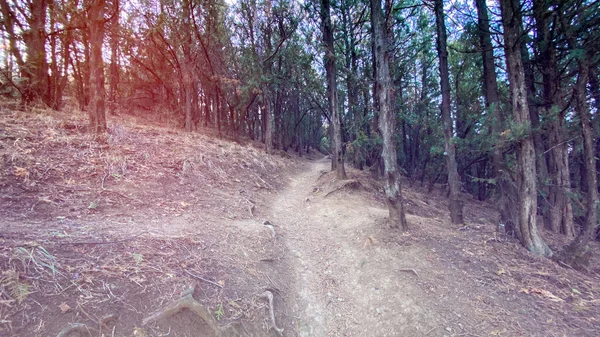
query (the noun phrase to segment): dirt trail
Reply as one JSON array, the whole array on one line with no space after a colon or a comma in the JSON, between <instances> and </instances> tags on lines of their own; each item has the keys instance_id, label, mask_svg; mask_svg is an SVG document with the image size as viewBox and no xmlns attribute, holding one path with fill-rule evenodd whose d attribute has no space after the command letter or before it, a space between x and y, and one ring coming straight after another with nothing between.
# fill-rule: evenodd
<instances>
[{"instance_id":1,"label":"dirt trail","mask_svg":"<svg viewBox=\"0 0 600 337\"><path fill-rule=\"evenodd\" d=\"M431 297L426 295L428 286L426 280L430 275L425 271L432 268L426 260L427 254L422 248L411 245L386 244L376 241L377 233L381 231L388 210L362 197L341 192L327 196L316 188L321 173L329 170L330 161L322 159L305 165L307 166L276 199L272 207L272 220L281 227L281 236L289 251L282 263L291 269L292 282L290 286L288 303L292 303L291 314L293 328L299 336L407 336L440 335L453 331L454 327L445 324L444 314L437 311ZM396 232L389 235L402 235Z\"/></svg>"}]
</instances>

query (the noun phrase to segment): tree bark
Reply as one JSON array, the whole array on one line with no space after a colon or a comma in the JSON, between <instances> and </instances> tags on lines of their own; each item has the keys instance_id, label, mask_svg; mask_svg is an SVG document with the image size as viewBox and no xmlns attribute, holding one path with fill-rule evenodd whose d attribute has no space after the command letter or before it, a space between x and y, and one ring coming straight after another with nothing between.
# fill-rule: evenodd
<instances>
[{"instance_id":1,"label":"tree bark","mask_svg":"<svg viewBox=\"0 0 600 337\"><path fill-rule=\"evenodd\" d=\"M327 81L327 86L329 109L329 113L333 129L332 146L334 154L335 165L336 175L337 179L347 179L344 164L344 159L342 145L341 127L338 103L336 72L336 64L333 31L330 15L330 0L321 0L321 7L320 12L323 35L323 41L325 49L325 65Z\"/></svg>"},{"instance_id":2,"label":"tree bark","mask_svg":"<svg viewBox=\"0 0 600 337\"><path fill-rule=\"evenodd\" d=\"M449 72L448 67L447 36L444 16L443 11L443 0L435 0L434 5L434 10L436 18L437 38L437 50L439 58L440 79L442 96L441 111L444 127L445 151L446 162L448 174L448 182L450 194L449 207L452 224L460 224L464 223L463 214L463 204L460 198L461 181L457 171L456 150L453 140L453 122L451 114Z\"/></svg>"},{"instance_id":3,"label":"tree bark","mask_svg":"<svg viewBox=\"0 0 600 337\"><path fill-rule=\"evenodd\" d=\"M46 32L47 4L46 0L31 0L30 7L31 14L29 20L30 30L23 35L27 51L27 60L25 66L29 81L26 93L28 104L38 99L51 107L51 101L49 93L50 85L49 87L48 67L45 44L46 40Z\"/></svg>"},{"instance_id":4,"label":"tree bark","mask_svg":"<svg viewBox=\"0 0 600 337\"><path fill-rule=\"evenodd\" d=\"M182 5L182 17L183 21L182 24L183 28L181 45L183 57L183 64L182 68L183 74L182 78L183 82L180 86L184 92L185 131L189 132L193 132L193 101L194 89L192 73L193 73L193 68L191 52L192 44L192 38L191 34L192 28L191 21L190 4L189 0L183 0Z\"/></svg>"},{"instance_id":5,"label":"tree bark","mask_svg":"<svg viewBox=\"0 0 600 337\"><path fill-rule=\"evenodd\" d=\"M386 197L386 202L388 206L390 219L389 220L390 227L395 228L399 228L403 231L408 229L407 221L405 216L401 190L400 175L397 164L397 154L394 134L395 132L396 118L391 105L392 99L392 85L390 75L388 47L389 43L386 27L382 12L380 0L371 0L371 17L373 36L373 47L375 63L375 73L376 99L379 110L379 128L383 143L382 156L384 164L384 185Z\"/></svg>"},{"instance_id":6,"label":"tree bark","mask_svg":"<svg viewBox=\"0 0 600 337\"><path fill-rule=\"evenodd\" d=\"M566 249L569 254L570 262L580 267L588 267L591 253L588 243L594 239L595 235L595 231L598 226L598 198L597 179L595 168L595 158L592 129L590 123L590 113L586 95L586 84L588 80L589 70L587 55L584 55L579 61L578 76L574 92L577 113L581 124L582 130L584 154L585 183L588 188L585 198L586 202L586 207L585 220L580 232L576 238Z\"/></svg>"},{"instance_id":7,"label":"tree bark","mask_svg":"<svg viewBox=\"0 0 600 337\"><path fill-rule=\"evenodd\" d=\"M545 212L547 220L547 227L555 232L564 234L570 237L574 237L573 213L572 206L568 197L571 185L568 161L568 147L564 135L564 129L565 115L563 107L560 101L561 93L558 72L558 67L555 46L550 25L551 16L548 10L548 4L541 0L534 0L534 13L538 37L535 42L540 50L539 60L543 83L543 107L546 117L549 121L548 140L549 154L548 159L548 171L551 181L548 191L549 210ZM543 154L539 160L544 160Z\"/></svg>"},{"instance_id":8,"label":"tree bark","mask_svg":"<svg viewBox=\"0 0 600 337\"><path fill-rule=\"evenodd\" d=\"M356 82L358 63L356 50L356 38L354 32L354 24L352 21L348 2L342 1L341 5L342 17L342 27L344 36L345 50L346 83L348 99L348 113L353 119L354 132L351 136L353 143L353 159L352 157L353 167L363 170L363 144L357 141L361 136L362 128L362 119L358 105L358 90Z\"/></svg>"},{"instance_id":9,"label":"tree bark","mask_svg":"<svg viewBox=\"0 0 600 337\"><path fill-rule=\"evenodd\" d=\"M272 152L272 120L270 108L270 100L267 91L267 87L263 91L263 116L265 128L265 150L268 155Z\"/></svg>"},{"instance_id":10,"label":"tree bark","mask_svg":"<svg viewBox=\"0 0 600 337\"><path fill-rule=\"evenodd\" d=\"M530 58L528 46L522 42L520 48L524 71L525 85L527 92L527 100L533 138L534 146L536 153L536 172L538 184L538 188L547 194L548 190L547 184L548 178L548 168L545 154L546 152L546 148L544 140L542 136L542 126L540 122L539 110L538 106L540 102L537 98L537 94L535 84L534 65ZM518 21L522 23L522 16L519 12L516 16Z\"/></svg>"},{"instance_id":11,"label":"tree bark","mask_svg":"<svg viewBox=\"0 0 600 337\"><path fill-rule=\"evenodd\" d=\"M120 0L114 0L113 11L114 11L112 21L110 24L110 47L111 51L110 68L110 77L108 101L109 101L109 114L116 115L117 100L119 76L119 71L118 52L120 28L119 20L120 8Z\"/></svg>"},{"instance_id":12,"label":"tree bark","mask_svg":"<svg viewBox=\"0 0 600 337\"><path fill-rule=\"evenodd\" d=\"M517 234L522 245L531 252L537 255L551 256L552 252L538 232L536 221L537 217L537 204L535 150L531 134L531 120L530 120L522 59L520 53L520 39L522 35L522 22L516 18L521 9L519 0L500 0L504 33L504 46L513 116L516 124L516 129L524 133L518 144L517 155L517 182L519 202L518 207L518 214L519 220Z\"/></svg>"},{"instance_id":13,"label":"tree bark","mask_svg":"<svg viewBox=\"0 0 600 337\"><path fill-rule=\"evenodd\" d=\"M497 80L490 29L490 23L487 6L485 0L475 0L478 16L479 33L483 63L484 89L485 104L487 112L493 117L492 128L492 136L495 141L494 148L492 154L492 163L498 196L497 206L500 214L500 223L503 224L506 231L514 231L518 219L512 210L516 210L517 206L515 202L518 196L514 195L509 196L508 193L513 191L516 195L516 190L512 187L514 183L509 173L502 169L502 165L504 160L503 149L503 140L500 135L504 131L505 125L504 117L500 108L500 101Z\"/></svg>"},{"instance_id":14,"label":"tree bark","mask_svg":"<svg viewBox=\"0 0 600 337\"><path fill-rule=\"evenodd\" d=\"M30 15L26 18L29 28L22 33L22 38L25 45L26 60L22 57L21 52L18 46L17 39L14 29L15 24L22 29L23 23L19 22L18 18L22 13L15 14L14 7L5 0L0 1L3 18L2 22L8 35L10 49L17 62L22 77L26 80L20 88L21 94L22 104L26 105L39 101L51 107L53 106L53 100L51 95L46 48L46 24L48 4L47 0L32 0L28 3Z\"/></svg>"},{"instance_id":15,"label":"tree bark","mask_svg":"<svg viewBox=\"0 0 600 337\"><path fill-rule=\"evenodd\" d=\"M89 12L89 31L90 53L90 107L88 112L90 117L90 131L97 135L103 134L106 129L105 104L104 69L102 55L102 47L104 35L104 12L105 0L91 0Z\"/></svg>"}]
</instances>

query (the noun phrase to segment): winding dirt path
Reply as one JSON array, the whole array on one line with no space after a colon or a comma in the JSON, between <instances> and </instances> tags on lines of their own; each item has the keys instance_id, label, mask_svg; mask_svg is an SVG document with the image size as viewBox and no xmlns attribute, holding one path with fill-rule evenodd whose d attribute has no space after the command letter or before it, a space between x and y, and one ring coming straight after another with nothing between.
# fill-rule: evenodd
<instances>
[{"instance_id":1,"label":"winding dirt path","mask_svg":"<svg viewBox=\"0 0 600 337\"><path fill-rule=\"evenodd\" d=\"M330 160L323 159L313 162L307 162L305 168L277 198L272 206L272 219L280 228L278 233L289 251L281 263L290 279L286 303L293 333L289 332L289 336L433 336L452 335L458 327L452 326L457 314L443 310L439 311L430 281L432 265L427 261L428 253L424 248L410 244L411 238L387 229L384 223L388 212L380 205L365 199L364 195L349 194L341 191L326 197L324 193L316 189L320 175L329 171ZM384 242L386 236L400 236L400 245L396 239Z\"/></svg>"}]
</instances>

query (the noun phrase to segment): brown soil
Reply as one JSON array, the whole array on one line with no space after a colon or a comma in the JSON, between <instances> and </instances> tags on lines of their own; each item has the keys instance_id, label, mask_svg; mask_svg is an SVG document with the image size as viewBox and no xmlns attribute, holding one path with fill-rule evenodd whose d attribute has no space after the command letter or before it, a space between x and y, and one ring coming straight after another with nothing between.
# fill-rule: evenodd
<instances>
[{"instance_id":1,"label":"brown soil","mask_svg":"<svg viewBox=\"0 0 600 337\"><path fill-rule=\"evenodd\" d=\"M438 188L428 195L416 187L404 187L410 231L404 235L387 227L380 184L364 172L349 169L350 181L336 181L326 159L266 156L258 145L233 143L197 133L192 135L137 122L127 117L113 118L107 142L97 142L84 133L85 116L71 115L16 113L4 105L0 114L0 336L57 336L72 324L84 324L65 336L276 336L265 291L273 294L275 323L284 336L595 336L600 333L598 260L588 272L578 272L528 254L512 237L495 237L497 215L491 204L466 200L466 227L451 227L444 192ZM191 294L196 312L169 310ZM544 233L555 250L567 243L564 238Z\"/></svg>"}]
</instances>

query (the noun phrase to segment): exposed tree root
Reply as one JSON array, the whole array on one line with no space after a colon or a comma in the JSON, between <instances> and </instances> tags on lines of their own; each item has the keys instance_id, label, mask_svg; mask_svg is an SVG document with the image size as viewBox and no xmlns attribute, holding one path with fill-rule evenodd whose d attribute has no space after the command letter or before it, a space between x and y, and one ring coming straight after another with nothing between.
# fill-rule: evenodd
<instances>
[{"instance_id":1,"label":"exposed tree root","mask_svg":"<svg viewBox=\"0 0 600 337\"><path fill-rule=\"evenodd\" d=\"M222 330L218 323L212 316L207 308L193 298L191 293L184 296L178 300L171 303L164 308L143 319L142 324L147 325L172 316L184 309L189 309L205 321L205 322L214 332L217 336L221 336Z\"/></svg>"},{"instance_id":2,"label":"exposed tree root","mask_svg":"<svg viewBox=\"0 0 600 337\"><path fill-rule=\"evenodd\" d=\"M66 337L70 335L71 333L76 332L83 336L87 335L92 336L92 335L91 331L94 329L91 329L84 324L80 323L73 323L66 327L58 333L57 337Z\"/></svg>"},{"instance_id":3,"label":"exposed tree root","mask_svg":"<svg viewBox=\"0 0 600 337\"><path fill-rule=\"evenodd\" d=\"M92 332L96 329L90 328L86 325L82 323L73 323L61 330L57 336L58 337L68 337L72 333L76 332L83 336L90 335L88 336L93 336ZM98 321L99 325L101 329L105 326L108 322L119 319L117 315L112 314L105 316ZM102 329L100 330L100 334L102 334Z\"/></svg>"},{"instance_id":4,"label":"exposed tree root","mask_svg":"<svg viewBox=\"0 0 600 337\"><path fill-rule=\"evenodd\" d=\"M332 194L340 190L347 188L354 190L363 189L365 189L363 185L359 181L354 179L350 179L345 181L339 186L326 194L325 195L324 197L327 197Z\"/></svg>"},{"instance_id":5,"label":"exposed tree root","mask_svg":"<svg viewBox=\"0 0 600 337\"><path fill-rule=\"evenodd\" d=\"M277 327L275 318L273 300L273 296L272 292L271 292L267 290L259 296L262 298L268 299L267 300L269 304L270 315L272 326L279 336L283 336L283 333L284 329L280 328Z\"/></svg>"}]
</instances>

